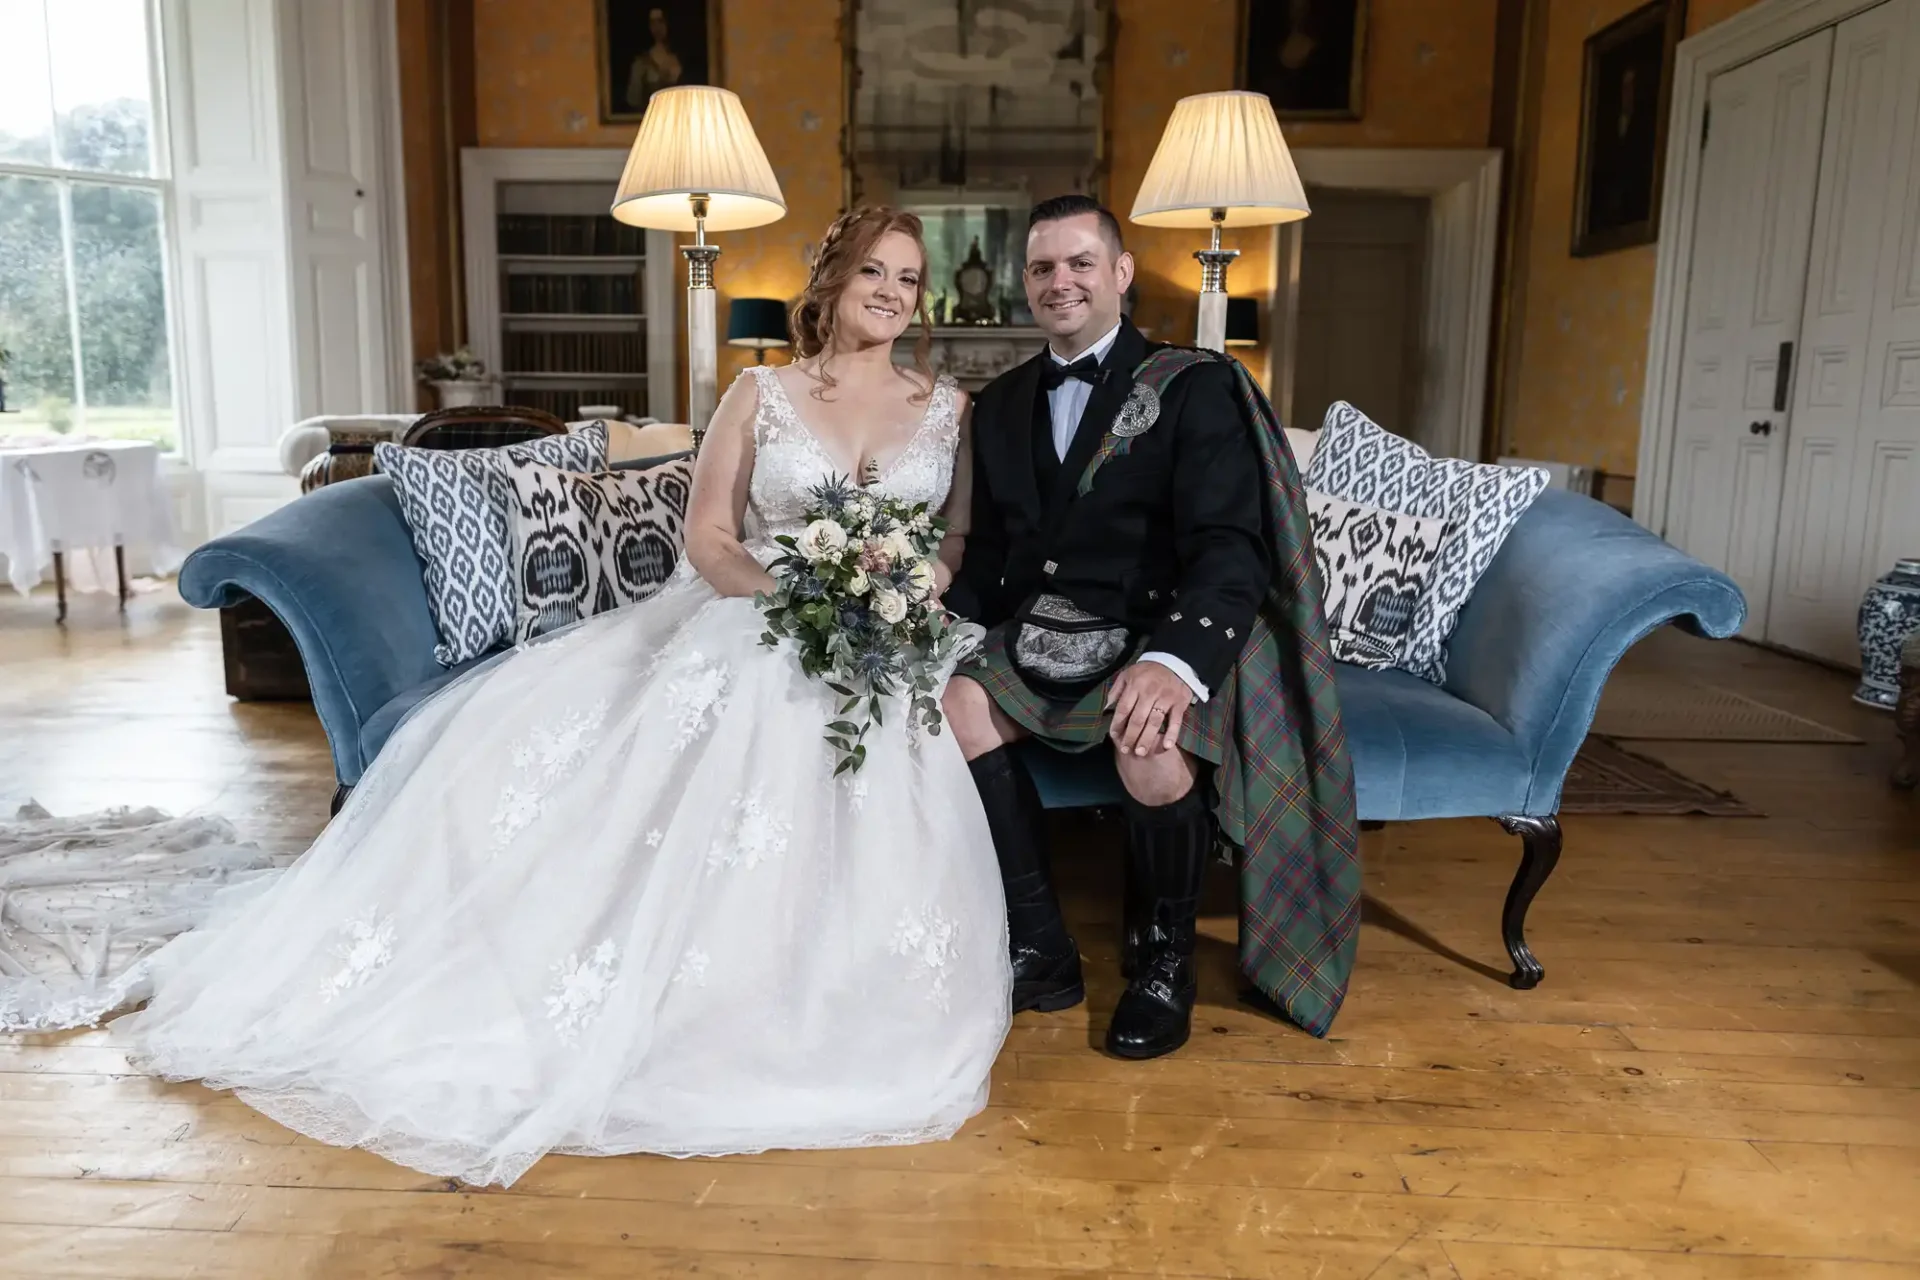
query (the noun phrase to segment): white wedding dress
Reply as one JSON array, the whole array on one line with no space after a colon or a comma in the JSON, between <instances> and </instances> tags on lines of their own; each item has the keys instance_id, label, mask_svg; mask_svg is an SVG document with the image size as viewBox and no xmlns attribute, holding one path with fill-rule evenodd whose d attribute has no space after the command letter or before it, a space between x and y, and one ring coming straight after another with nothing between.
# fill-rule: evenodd
<instances>
[{"instance_id":1,"label":"white wedding dress","mask_svg":"<svg viewBox=\"0 0 1920 1280\"><path fill-rule=\"evenodd\" d=\"M897 713L872 730L865 769L836 781L824 733L833 698L785 649L766 649L753 602L717 596L686 564L655 598L517 649L449 686L404 721L337 819L284 874L230 888L204 924L149 955L131 996L151 992L146 1010L119 1021L143 1070L232 1089L247 1103L304 1134L474 1184L511 1183L546 1152L694 1155L917 1142L947 1137L985 1105L989 1073L1008 1029L1010 989L1003 897L990 835L962 754L950 736L922 737ZM799 530L808 489L838 470L767 369L761 371L747 545L766 563L774 535ZM940 505L949 490L958 433L954 387L942 381L912 442L875 485L898 498Z\"/></svg>"}]
</instances>

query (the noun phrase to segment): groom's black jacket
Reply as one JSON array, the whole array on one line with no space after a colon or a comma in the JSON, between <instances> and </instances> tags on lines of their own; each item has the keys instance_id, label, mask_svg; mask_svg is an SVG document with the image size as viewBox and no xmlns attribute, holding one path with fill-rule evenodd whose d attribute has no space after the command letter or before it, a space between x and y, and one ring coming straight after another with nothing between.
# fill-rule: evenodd
<instances>
[{"instance_id":1,"label":"groom's black jacket","mask_svg":"<svg viewBox=\"0 0 1920 1280\"><path fill-rule=\"evenodd\" d=\"M1063 463L1055 453L1048 400L1040 386L1047 350L993 381L976 396L973 406L971 524L960 571L944 599L952 611L988 627L1000 625L1040 589L1063 595L1091 614L1124 623L1148 636L1147 649L1169 653L1187 662L1207 688L1216 690L1239 657L1270 575L1263 523L1261 462L1228 365L1203 363L1184 372L1167 388L1156 423L1100 469L1088 494L1076 495L1079 480L1126 400L1134 371L1152 348L1130 321L1122 320Z\"/></svg>"}]
</instances>

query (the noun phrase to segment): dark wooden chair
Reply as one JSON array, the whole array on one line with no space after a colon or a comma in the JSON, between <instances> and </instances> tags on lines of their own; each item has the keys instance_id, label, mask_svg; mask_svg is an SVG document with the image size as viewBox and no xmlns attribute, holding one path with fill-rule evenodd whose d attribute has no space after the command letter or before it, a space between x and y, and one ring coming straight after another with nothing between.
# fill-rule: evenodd
<instances>
[{"instance_id":1,"label":"dark wooden chair","mask_svg":"<svg viewBox=\"0 0 1920 1280\"><path fill-rule=\"evenodd\" d=\"M495 448L567 432L565 424L553 414L532 408L505 406L474 406L439 410L426 414L405 431L398 443L406 446L443 450Z\"/></svg>"}]
</instances>

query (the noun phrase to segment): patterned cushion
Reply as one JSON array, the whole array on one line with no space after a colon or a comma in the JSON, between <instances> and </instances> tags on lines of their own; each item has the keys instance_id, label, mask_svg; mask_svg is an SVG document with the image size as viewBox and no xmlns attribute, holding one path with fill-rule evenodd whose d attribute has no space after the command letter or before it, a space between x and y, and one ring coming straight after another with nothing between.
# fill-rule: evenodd
<instances>
[{"instance_id":1,"label":"patterned cushion","mask_svg":"<svg viewBox=\"0 0 1920 1280\"><path fill-rule=\"evenodd\" d=\"M584 472L598 471L605 466L607 439L605 427L597 423L566 435L557 435L500 448L450 451L382 444L375 447L376 462L391 479L423 567L428 600L442 642L435 648L435 658L447 667L468 661L512 640L514 631L513 595L509 572L508 473L536 464Z\"/></svg>"},{"instance_id":2,"label":"patterned cushion","mask_svg":"<svg viewBox=\"0 0 1920 1280\"><path fill-rule=\"evenodd\" d=\"M684 517L691 489L692 461L680 460L645 471L619 470L588 476L548 467L528 467L509 473L515 602L514 639L521 642L592 616L649 598L673 575L684 544Z\"/></svg>"},{"instance_id":3,"label":"patterned cushion","mask_svg":"<svg viewBox=\"0 0 1920 1280\"><path fill-rule=\"evenodd\" d=\"M1309 517L1334 658L1375 670L1398 665L1447 528L1445 520L1406 515L1309 490Z\"/></svg>"},{"instance_id":4,"label":"patterned cushion","mask_svg":"<svg viewBox=\"0 0 1920 1280\"><path fill-rule=\"evenodd\" d=\"M1536 468L1506 467L1433 457L1411 442L1383 430L1345 401L1330 406L1305 479L1308 488L1356 502L1447 523L1428 589L1422 593L1398 666L1437 684L1445 681L1445 645L1475 586L1510 531L1550 481L1546 471Z\"/></svg>"}]
</instances>

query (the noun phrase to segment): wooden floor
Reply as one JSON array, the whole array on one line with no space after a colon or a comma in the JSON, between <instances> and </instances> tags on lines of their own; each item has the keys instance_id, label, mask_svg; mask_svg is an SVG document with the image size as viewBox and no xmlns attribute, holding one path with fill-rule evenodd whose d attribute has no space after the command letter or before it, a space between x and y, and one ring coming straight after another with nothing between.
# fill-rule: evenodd
<instances>
[{"instance_id":1,"label":"wooden floor","mask_svg":"<svg viewBox=\"0 0 1920 1280\"><path fill-rule=\"evenodd\" d=\"M1195 1041L1171 1060L1123 1065L1092 1049L1115 995L1110 827L1077 830L1072 908L1092 967L1086 1008L1020 1019L997 1068L991 1109L942 1146L709 1161L548 1159L508 1192L476 1192L297 1138L226 1097L133 1076L108 1032L0 1042L0 1273L11 1275L306 1277L695 1275L769 1277L1162 1275L1497 1279L1543 1277L1888 1277L1920 1275L1920 801L1888 790L1889 723L1846 705L1844 678L1756 651L1664 635L1631 659L1681 668L1867 737L1866 747L1671 744L1651 753L1768 811L1766 819L1569 819L1566 857L1533 911L1532 937L1549 975L1535 992L1507 990L1495 920L1518 848L1487 821L1397 826L1367 837L1368 918L1352 993L1332 1039L1317 1041L1234 1005L1228 945L1209 943ZM296 851L321 825L332 780L319 728L305 706L235 706L221 695L218 628L165 593L138 598L124 623L100 598L80 598L65 632L52 626L50 599L0 600L0 802L34 797L58 813L123 802L222 812L252 837Z\"/></svg>"}]
</instances>

